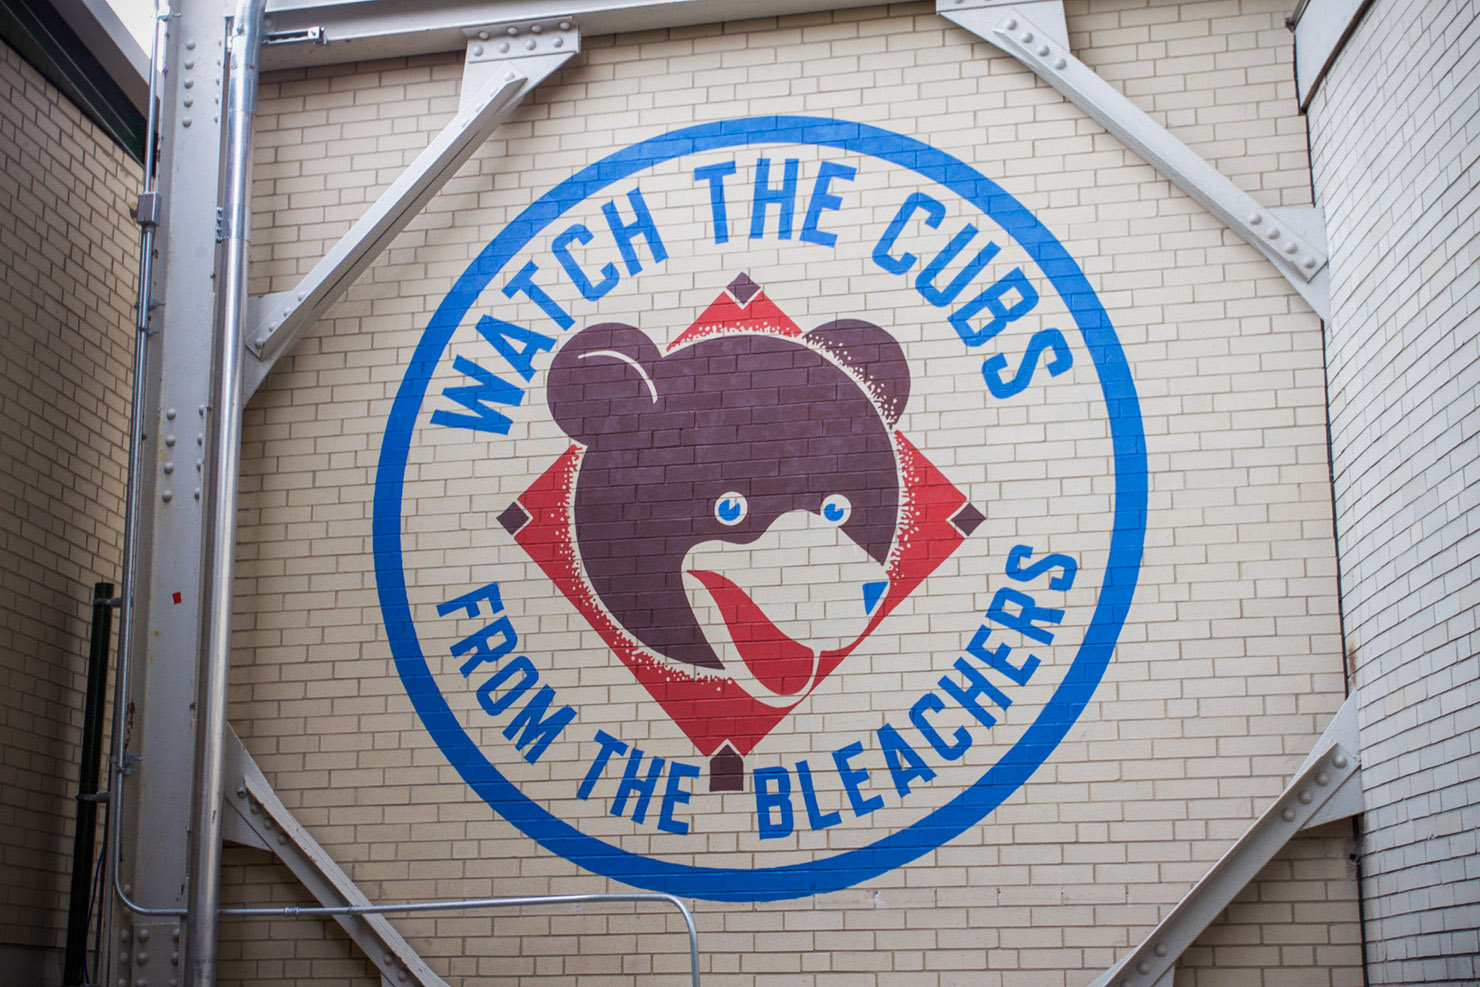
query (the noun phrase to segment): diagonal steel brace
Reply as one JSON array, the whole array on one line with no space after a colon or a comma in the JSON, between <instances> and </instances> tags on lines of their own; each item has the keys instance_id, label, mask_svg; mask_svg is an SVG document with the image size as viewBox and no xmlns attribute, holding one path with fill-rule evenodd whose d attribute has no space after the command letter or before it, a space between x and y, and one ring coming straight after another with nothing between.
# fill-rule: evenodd
<instances>
[{"instance_id":1,"label":"diagonal steel brace","mask_svg":"<svg viewBox=\"0 0 1480 987\"><path fill-rule=\"evenodd\" d=\"M250 356L245 362L243 386L247 397L254 393L275 363L348 288L512 112L526 95L579 50L579 32L568 20L544 25L495 25L470 30L460 110L427 147L293 289L249 299L247 346Z\"/></svg>"}]
</instances>

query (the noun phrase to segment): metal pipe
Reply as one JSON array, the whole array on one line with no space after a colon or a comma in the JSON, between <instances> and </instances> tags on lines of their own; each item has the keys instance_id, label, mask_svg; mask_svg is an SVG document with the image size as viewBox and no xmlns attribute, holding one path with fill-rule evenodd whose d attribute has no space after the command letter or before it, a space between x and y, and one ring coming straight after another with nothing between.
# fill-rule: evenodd
<instances>
[{"instance_id":1,"label":"metal pipe","mask_svg":"<svg viewBox=\"0 0 1480 987\"><path fill-rule=\"evenodd\" d=\"M202 598L205 602L196 719L190 862L188 873L186 931L186 984L192 987L212 987L215 981L222 845L225 737L227 717L242 419L242 365L247 298L251 150L257 95L257 65L265 0L239 0L229 38L230 72L224 120L226 136L222 157L221 251L218 267L218 331L216 335L210 482L210 509L203 573Z\"/></svg>"},{"instance_id":2,"label":"metal pipe","mask_svg":"<svg viewBox=\"0 0 1480 987\"><path fill-rule=\"evenodd\" d=\"M140 238L139 282L136 300L136 329L125 508L119 629L110 750L107 843L104 865L109 873L115 899L132 913L146 916L177 917L184 915L184 909L162 909L143 907L130 899L122 886L120 871L124 780L127 776L125 741L127 701L132 679L133 633L138 564L137 553L138 503L144 439L143 420L148 369L148 345L155 223L143 223ZM158 124L159 23L170 15L161 15L156 2L155 34L151 47L148 108L141 200L156 193L156 170L155 147ZM104 942L111 942L110 930L104 930Z\"/></svg>"},{"instance_id":3,"label":"metal pipe","mask_svg":"<svg viewBox=\"0 0 1480 987\"><path fill-rule=\"evenodd\" d=\"M358 915L384 914L400 912L411 913L488 908L611 902L665 902L674 905L680 912L686 924L690 951L692 987L700 987L697 930L691 911L679 897L664 893L613 893L499 898L479 898L378 905L233 907L221 909L220 915L260 917L265 916L293 918L309 916Z\"/></svg>"}]
</instances>

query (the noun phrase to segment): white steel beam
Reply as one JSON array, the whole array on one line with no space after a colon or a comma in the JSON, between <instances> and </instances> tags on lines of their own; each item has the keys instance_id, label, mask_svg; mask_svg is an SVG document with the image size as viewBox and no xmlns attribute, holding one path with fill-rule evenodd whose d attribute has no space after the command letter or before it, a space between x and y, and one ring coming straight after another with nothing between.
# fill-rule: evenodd
<instances>
[{"instance_id":1,"label":"white steel beam","mask_svg":"<svg viewBox=\"0 0 1480 987\"><path fill-rule=\"evenodd\" d=\"M206 436L210 432L216 228L222 133L215 96L221 95L228 5L220 0L177 0L166 30L168 75L162 76L158 212L153 279L146 296L153 300L141 421L134 568L125 576L132 612L128 649L131 674L122 715L124 749L112 751L120 770L110 795L110 827L118 826L120 850L117 884L130 901L116 903L101 983L125 987L151 980L158 986L183 976L182 949L171 945L182 932L178 918L162 913L185 908L186 896L197 681L205 581L203 547L208 518L202 496Z\"/></svg>"},{"instance_id":2,"label":"white steel beam","mask_svg":"<svg viewBox=\"0 0 1480 987\"><path fill-rule=\"evenodd\" d=\"M1345 702L1284 791L1137 947L1090 983L1089 987L1169 987L1177 959L1300 830L1362 812L1362 793L1357 750L1356 707L1354 697Z\"/></svg>"},{"instance_id":3,"label":"white steel beam","mask_svg":"<svg viewBox=\"0 0 1480 987\"><path fill-rule=\"evenodd\" d=\"M579 22L587 36L674 27L877 5L878 0L715 0L421 0L415 4L387 0L270 0L268 8L270 34L282 38L310 38L314 43L271 45L263 54L264 69L413 55L461 49L464 28L497 21L524 21L568 18Z\"/></svg>"},{"instance_id":4,"label":"white steel beam","mask_svg":"<svg viewBox=\"0 0 1480 987\"><path fill-rule=\"evenodd\" d=\"M1016 58L1110 132L1265 256L1324 320L1329 320L1329 271L1324 236L1317 236L1312 226L1320 227L1319 214L1312 208L1299 224L1283 220L1275 211L1262 206L1073 55L1052 30L1041 26L1035 18L1041 16L1027 4L1005 4L991 0L937 0L937 12Z\"/></svg>"},{"instance_id":5,"label":"white steel beam","mask_svg":"<svg viewBox=\"0 0 1480 987\"><path fill-rule=\"evenodd\" d=\"M225 804L231 830L239 842L269 849L288 867L319 904L330 906L372 904L363 892L282 803L234 730L228 730L225 751L226 776L229 780ZM449 987L382 914L353 915L345 914L333 917L382 974L383 980L401 987L409 983L422 987Z\"/></svg>"},{"instance_id":6,"label":"white steel beam","mask_svg":"<svg viewBox=\"0 0 1480 987\"><path fill-rule=\"evenodd\" d=\"M463 28L467 53L459 112L362 216L293 289L253 298L249 307L247 345L254 358L247 361L243 388L250 397L276 362L379 255L517 106L522 98L579 50L579 34L571 20L490 24Z\"/></svg>"}]
</instances>

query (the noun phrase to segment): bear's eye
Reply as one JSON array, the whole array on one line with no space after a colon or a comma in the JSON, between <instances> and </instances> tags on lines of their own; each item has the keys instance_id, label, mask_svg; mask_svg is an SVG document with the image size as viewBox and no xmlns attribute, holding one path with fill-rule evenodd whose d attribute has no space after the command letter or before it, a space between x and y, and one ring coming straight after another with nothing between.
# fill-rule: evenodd
<instances>
[{"instance_id":1,"label":"bear's eye","mask_svg":"<svg viewBox=\"0 0 1480 987\"><path fill-rule=\"evenodd\" d=\"M833 494L825 498L822 503L821 514L825 521L833 525L841 525L846 522L851 514L851 505L848 499L840 494Z\"/></svg>"},{"instance_id":2,"label":"bear's eye","mask_svg":"<svg viewBox=\"0 0 1480 987\"><path fill-rule=\"evenodd\" d=\"M732 491L722 495L717 501L714 509L715 517L723 524L730 526L740 523L747 514L747 505L746 498L737 492Z\"/></svg>"}]
</instances>

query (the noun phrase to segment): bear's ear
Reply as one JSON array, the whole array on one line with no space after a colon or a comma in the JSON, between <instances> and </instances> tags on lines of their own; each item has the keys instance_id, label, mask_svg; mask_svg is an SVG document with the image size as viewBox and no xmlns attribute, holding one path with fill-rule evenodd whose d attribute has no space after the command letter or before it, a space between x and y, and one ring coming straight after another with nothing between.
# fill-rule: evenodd
<instances>
[{"instance_id":1,"label":"bear's ear","mask_svg":"<svg viewBox=\"0 0 1480 987\"><path fill-rule=\"evenodd\" d=\"M863 378L872 396L879 405L890 427L896 425L906 405L910 391L910 372L901 347L887 332L872 323L854 319L841 319L822 325L804 335L803 340L819 348Z\"/></svg>"},{"instance_id":2,"label":"bear's ear","mask_svg":"<svg viewBox=\"0 0 1480 987\"><path fill-rule=\"evenodd\" d=\"M569 437L588 445L594 437L612 431L632 430L632 422L621 423L620 418L641 415L654 409L659 401L653 370L662 357L657 348L646 335L634 327L616 322L589 326L570 339L556 354L547 377L547 403L557 424Z\"/></svg>"}]
</instances>

